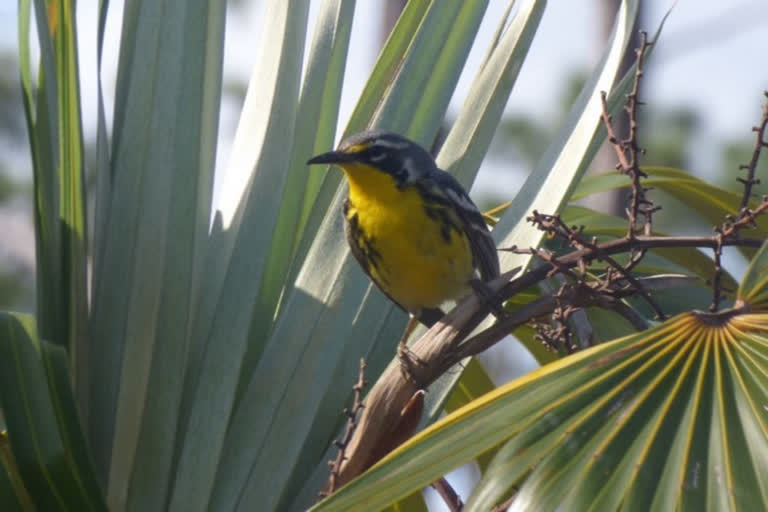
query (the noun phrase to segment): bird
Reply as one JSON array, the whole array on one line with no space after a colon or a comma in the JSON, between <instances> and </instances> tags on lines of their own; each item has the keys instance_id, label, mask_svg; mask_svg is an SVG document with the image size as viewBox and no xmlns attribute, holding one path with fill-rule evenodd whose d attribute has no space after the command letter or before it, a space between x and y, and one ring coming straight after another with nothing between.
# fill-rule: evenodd
<instances>
[{"instance_id":1,"label":"bird","mask_svg":"<svg viewBox=\"0 0 768 512\"><path fill-rule=\"evenodd\" d=\"M444 314L440 307L445 302L462 298L474 290L479 294L491 291L483 284L500 276L500 265L494 241L481 213L459 182L450 174L439 168L431 154L417 143L401 135L385 131L366 131L343 138L337 149L311 157L306 165L329 164L338 166L344 172L348 185L348 193L343 205L346 237L352 253L364 271L383 293L397 306L411 315L406 332L401 340L399 354L404 350L408 335L418 322L432 327Z\"/></svg>"}]
</instances>

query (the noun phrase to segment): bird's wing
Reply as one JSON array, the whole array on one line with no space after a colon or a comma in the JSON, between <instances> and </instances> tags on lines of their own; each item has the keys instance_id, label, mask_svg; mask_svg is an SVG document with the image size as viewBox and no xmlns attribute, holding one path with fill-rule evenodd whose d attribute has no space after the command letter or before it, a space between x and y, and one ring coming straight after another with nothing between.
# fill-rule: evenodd
<instances>
[{"instance_id":1,"label":"bird's wing","mask_svg":"<svg viewBox=\"0 0 768 512\"><path fill-rule=\"evenodd\" d=\"M445 204L450 204L455 212L470 243L475 266L479 271L483 281L490 281L500 275L500 267L495 243L480 211L461 186L453 176L444 171L438 169L430 174L430 178L435 184L422 187L422 191L432 200Z\"/></svg>"}]
</instances>

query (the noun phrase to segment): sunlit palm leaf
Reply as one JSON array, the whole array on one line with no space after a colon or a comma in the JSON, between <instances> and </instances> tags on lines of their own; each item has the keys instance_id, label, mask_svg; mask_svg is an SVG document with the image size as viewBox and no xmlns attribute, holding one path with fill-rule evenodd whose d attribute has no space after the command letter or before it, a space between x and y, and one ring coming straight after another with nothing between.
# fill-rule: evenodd
<instances>
[{"instance_id":1,"label":"sunlit palm leaf","mask_svg":"<svg viewBox=\"0 0 768 512\"><path fill-rule=\"evenodd\" d=\"M199 249L207 238L218 114L223 38L223 2L179 1L163 3L135 1L125 3L111 142L102 135L99 150L102 180L97 233L103 236L97 246L91 310L89 431L92 451L101 478L108 479L107 492L111 508L152 509L166 503L171 473L188 344L188 331L196 296L195 278L203 267Z\"/></svg>"},{"instance_id":2,"label":"sunlit palm leaf","mask_svg":"<svg viewBox=\"0 0 768 512\"><path fill-rule=\"evenodd\" d=\"M299 121L295 128L283 196L279 203L279 213L269 254L257 308L252 321L256 326L273 326L280 294L291 283L286 282L288 272L293 262L293 256L320 186L329 169L308 171L306 164L307 156L323 152L334 145L343 79L355 4L354 0L330 0L322 5L308 57L309 66L303 80L296 117ZM271 332L270 327L256 330L251 336L241 375L250 375Z\"/></svg>"},{"instance_id":3,"label":"sunlit palm leaf","mask_svg":"<svg viewBox=\"0 0 768 512\"><path fill-rule=\"evenodd\" d=\"M477 358L470 358L461 374L461 376L446 400L444 406L444 411L448 413L452 412L470 403L474 400L493 390L496 387L484 367ZM477 463L483 472L498 450L492 449L478 456Z\"/></svg>"},{"instance_id":4,"label":"sunlit palm leaf","mask_svg":"<svg viewBox=\"0 0 768 512\"><path fill-rule=\"evenodd\" d=\"M768 433L766 412L759 409L766 397L759 391L768 381L751 351L768 351L764 336L768 326L768 315L749 315L735 318L726 325L715 327L690 314L682 315L655 329L615 342L598 358L588 358L567 368L572 391L554 384L550 403L542 406L500 452L479 485L468 509L478 511L507 498L512 485L519 484L510 510L553 510L566 504L578 510L614 510L620 505L629 510L674 509L701 510L705 508L759 510L768 502L768 476L763 463Z\"/></svg>"},{"instance_id":5,"label":"sunlit palm leaf","mask_svg":"<svg viewBox=\"0 0 768 512\"><path fill-rule=\"evenodd\" d=\"M87 320L85 214L84 191L84 165L74 4L66 1L34 2L41 56L37 83L33 83L30 55L30 0L19 2L19 40L23 95L34 169L35 211L37 265L37 321L42 336L54 343L71 349L73 354L86 349L84 344Z\"/></svg>"}]
</instances>

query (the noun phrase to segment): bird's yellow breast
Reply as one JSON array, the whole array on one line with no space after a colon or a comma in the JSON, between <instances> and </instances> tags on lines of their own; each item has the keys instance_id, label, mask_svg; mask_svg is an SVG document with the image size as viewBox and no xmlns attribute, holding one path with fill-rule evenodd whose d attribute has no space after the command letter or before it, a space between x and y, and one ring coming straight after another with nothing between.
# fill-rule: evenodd
<instances>
[{"instance_id":1,"label":"bird's yellow breast","mask_svg":"<svg viewBox=\"0 0 768 512\"><path fill-rule=\"evenodd\" d=\"M373 280L389 295L403 307L413 313L421 308L434 308L447 300L456 299L467 293L473 274L472 254L465 232L455 223L446 222L453 213L446 211L446 206L434 203L426 203L415 186L398 187L393 177L386 173L361 164L346 164L342 167L349 181L349 199L345 215L350 233L350 244L358 244L358 260L361 252L370 256L367 269Z\"/></svg>"}]
</instances>

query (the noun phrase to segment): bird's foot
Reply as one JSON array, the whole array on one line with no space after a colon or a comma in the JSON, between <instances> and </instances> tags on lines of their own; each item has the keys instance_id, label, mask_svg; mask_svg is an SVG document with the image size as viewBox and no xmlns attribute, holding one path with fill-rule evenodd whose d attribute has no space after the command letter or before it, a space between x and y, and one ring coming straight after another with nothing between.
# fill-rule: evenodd
<instances>
[{"instance_id":1,"label":"bird's foot","mask_svg":"<svg viewBox=\"0 0 768 512\"><path fill-rule=\"evenodd\" d=\"M422 375L423 371L426 366L425 362L418 357L414 352L409 349L404 340L400 340L402 341L398 344L397 355L401 371L404 377L417 385L418 389L426 389L427 385L426 380Z\"/></svg>"}]
</instances>

